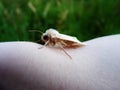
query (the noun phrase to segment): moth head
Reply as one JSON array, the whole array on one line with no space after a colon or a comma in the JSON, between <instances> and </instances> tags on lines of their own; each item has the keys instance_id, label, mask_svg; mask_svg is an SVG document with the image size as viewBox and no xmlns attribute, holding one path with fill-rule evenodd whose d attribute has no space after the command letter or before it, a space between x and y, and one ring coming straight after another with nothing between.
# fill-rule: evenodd
<instances>
[{"instance_id":1,"label":"moth head","mask_svg":"<svg viewBox=\"0 0 120 90\"><path fill-rule=\"evenodd\" d=\"M43 34L41 38L41 39L43 42L47 42L50 38L51 37L47 34Z\"/></svg>"},{"instance_id":2,"label":"moth head","mask_svg":"<svg viewBox=\"0 0 120 90\"><path fill-rule=\"evenodd\" d=\"M59 32L54 29L50 29L46 30L45 34L44 32L41 38L42 41L45 42L46 42L51 39L51 38L56 36Z\"/></svg>"}]
</instances>

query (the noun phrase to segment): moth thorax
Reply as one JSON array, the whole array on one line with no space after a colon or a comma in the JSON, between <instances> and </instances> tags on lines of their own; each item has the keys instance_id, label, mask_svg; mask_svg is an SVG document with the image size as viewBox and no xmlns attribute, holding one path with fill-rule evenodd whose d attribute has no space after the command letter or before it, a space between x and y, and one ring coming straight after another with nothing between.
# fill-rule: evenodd
<instances>
[{"instance_id":1,"label":"moth thorax","mask_svg":"<svg viewBox=\"0 0 120 90\"><path fill-rule=\"evenodd\" d=\"M52 35L53 34L59 34L59 32L54 29L48 29L46 32L46 34Z\"/></svg>"}]
</instances>

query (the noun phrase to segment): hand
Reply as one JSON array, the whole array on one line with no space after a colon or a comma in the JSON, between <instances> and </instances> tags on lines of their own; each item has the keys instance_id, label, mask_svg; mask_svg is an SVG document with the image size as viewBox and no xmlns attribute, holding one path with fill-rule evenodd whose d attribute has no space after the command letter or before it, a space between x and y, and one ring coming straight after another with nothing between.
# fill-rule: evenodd
<instances>
[{"instance_id":1,"label":"hand","mask_svg":"<svg viewBox=\"0 0 120 90\"><path fill-rule=\"evenodd\" d=\"M41 45L35 43L29 42L12 42L0 43L0 85L2 89L0 90L120 90L120 85L119 87L120 81L120 35L112 35L114 36L103 37L95 39L85 42L87 44L86 46L75 49L65 49L68 54L72 57L72 61L63 51L63 50L56 48L52 48L46 47L39 49Z\"/></svg>"}]
</instances>

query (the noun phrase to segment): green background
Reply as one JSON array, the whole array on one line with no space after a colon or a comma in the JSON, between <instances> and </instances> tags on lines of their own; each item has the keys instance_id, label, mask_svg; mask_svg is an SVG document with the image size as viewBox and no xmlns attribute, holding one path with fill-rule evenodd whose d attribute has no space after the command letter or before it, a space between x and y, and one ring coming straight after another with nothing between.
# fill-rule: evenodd
<instances>
[{"instance_id":1,"label":"green background","mask_svg":"<svg viewBox=\"0 0 120 90\"><path fill-rule=\"evenodd\" d=\"M34 32L29 32L29 30L39 30L43 32L45 32L46 29L51 28L57 29L60 33L71 35L77 37L79 40L84 41L92 39L97 37L109 35L118 34L120 33L120 0L0 0L0 40L1 42L8 41L36 41L40 39L42 34Z\"/></svg>"}]
</instances>

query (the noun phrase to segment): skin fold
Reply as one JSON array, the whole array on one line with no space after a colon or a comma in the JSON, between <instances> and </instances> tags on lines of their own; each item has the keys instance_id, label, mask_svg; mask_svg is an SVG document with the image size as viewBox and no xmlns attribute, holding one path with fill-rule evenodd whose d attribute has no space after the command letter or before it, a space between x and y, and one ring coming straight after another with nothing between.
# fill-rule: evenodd
<instances>
[{"instance_id":1,"label":"skin fold","mask_svg":"<svg viewBox=\"0 0 120 90\"><path fill-rule=\"evenodd\" d=\"M65 54L63 50L59 48L49 47L44 47L40 49L41 45L36 43L28 42L1 42L0 45L0 90L120 90L120 39L120 35L112 35L110 36L102 37L91 40L84 42L87 45L85 46L74 49L65 49L65 50L72 58L72 60Z\"/></svg>"}]
</instances>

